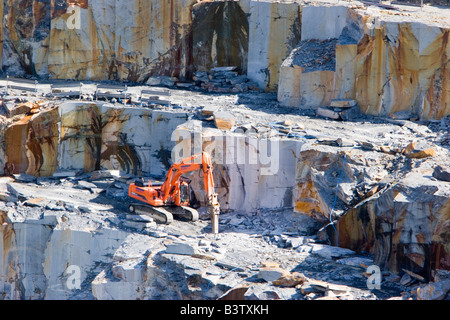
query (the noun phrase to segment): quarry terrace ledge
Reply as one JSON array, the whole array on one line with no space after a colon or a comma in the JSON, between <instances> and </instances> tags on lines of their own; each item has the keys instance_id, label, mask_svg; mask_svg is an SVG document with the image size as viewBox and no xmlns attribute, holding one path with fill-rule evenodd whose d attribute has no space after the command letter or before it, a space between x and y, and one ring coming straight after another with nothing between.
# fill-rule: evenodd
<instances>
[{"instance_id":1,"label":"quarry terrace ledge","mask_svg":"<svg viewBox=\"0 0 450 320\"><path fill-rule=\"evenodd\" d=\"M148 1L79 1L71 7L68 1L50 2L32 2L30 10L16 2L0 1L0 10L5 21L0 30L1 47L0 64L4 73L16 76L33 76L41 79L110 80L145 83L159 76L169 77L175 83L193 82L196 72L207 72L215 67L236 66L236 72L246 76L262 90L277 93L280 106L299 108L316 108L329 105L331 100L348 98L357 101L363 113L374 115L389 115L399 112L409 112L421 119L440 119L450 113L449 64L449 34L450 8L430 5L422 7L397 4L391 6L354 1L309 1L287 2L255 1L199 1L194 0Z\"/></svg>"}]
</instances>

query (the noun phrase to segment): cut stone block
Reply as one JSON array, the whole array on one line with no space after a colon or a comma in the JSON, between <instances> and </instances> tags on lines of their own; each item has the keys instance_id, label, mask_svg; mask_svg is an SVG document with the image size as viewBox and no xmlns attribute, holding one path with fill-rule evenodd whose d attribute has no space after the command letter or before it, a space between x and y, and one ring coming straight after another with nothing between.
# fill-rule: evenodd
<instances>
[{"instance_id":1,"label":"cut stone block","mask_svg":"<svg viewBox=\"0 0 450 320\"><path fill-rule=\"evenodd\" d=\"M215 124L218 129L224 130L228 130L232 128L235 122L234 118L230 113L221 111L219 112L215 112L214 114L214 118Z\"/></svg>"},{"instance_id":2,"label":"cut stone block","mask_svg":"<svg viewBox=\"0 0 450 320\"><path fill-rule=\"evenodd\" d=\"M336 120L339 120L340 118L340 117L339 113L332 110L328 108L324 107L319 107L316 112L317 116L320 116Z\"/></svg>"},{"instance_id":3,"label":"cut stone block","mask_svg":"<svg viewBox=\"0 0 450 320\"><path fill-rule=\"evenodd\" d=\"M331 99L330 106L333 107L346 108L350 108L356 105L356 101L351 99L333 99L332 101Z\"/></svg>"}]
</instances>

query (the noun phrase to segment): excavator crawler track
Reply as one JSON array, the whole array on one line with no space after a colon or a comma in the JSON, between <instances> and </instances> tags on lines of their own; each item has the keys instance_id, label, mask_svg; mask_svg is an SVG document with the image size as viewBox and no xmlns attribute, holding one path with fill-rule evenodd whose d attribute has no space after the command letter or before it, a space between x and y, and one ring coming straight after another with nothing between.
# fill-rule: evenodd
<instances>
[{"instance_id":1,"label":"excavator crawler track","mask_svg":"<svg viewBox=\"0 0 450 320\"><path fill-rule=\"evenodd\" d=\"M128 210L130 214L137 214L146 215L152 217L157 223L164 224L169 224L173 222L173 217L172 213L166 210L165 208L161 207L154 207L149 205L134 203L129 205Z\"/></svg>"},{"instance_id":2,"label":"excavator crawler track","mask_svg":"<svg viewBox=\"0 0 450 320\"><path fill-rule=\"evenodd\" d=\"M199 217L198 211L196 209L186 206L182 206L176 207L178 206L175 206L171 207L167 207L167 211L168 209L175 217L185 221L197 221Z\"/></svg>"}]
</instances>

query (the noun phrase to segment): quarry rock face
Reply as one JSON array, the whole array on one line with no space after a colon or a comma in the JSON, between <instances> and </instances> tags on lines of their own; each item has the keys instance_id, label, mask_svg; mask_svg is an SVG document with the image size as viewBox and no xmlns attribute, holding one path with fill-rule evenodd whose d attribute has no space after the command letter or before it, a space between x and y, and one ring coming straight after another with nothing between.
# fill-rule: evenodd
<instances>
[{"instance_id":1,"label":"quarry rock face","mask_svg":"<svg viewBox=\"0 0 450 320\"><path fill-rule=\"evenodd\" d=\"M323 141L316 146L305 144L300 152L294 197L294 210L311 216L328 226L325 229L327 236L335 245L346 248L362 250L373 253L377 265L395 272L401 272L406 269L421 275L427 279L432 279L432 270L443 268L447 269L449 253L446 237L448 236L448 208L448 182L432 178L433 170L430 160L417 160L406 155L409 143L404 149L384 148L366 142L361 144L362 150L355 144L353 149L339 147L339 142L333 143L333 139ZM395 178L391 172L395 168Z\"/></svg>"},{"instance_id":2,"label":"quarry rock face","mask_svg":"<svg viewBox=\"0 0 450 320\"><path fill-rule=\"evenodd\" d=\"M350 98L357 101L363 113L375 115L393 114L400 111L407 111L422 119L439 119L449 113L448 25L446 15L437 11L420 16L416 11L411 13L350 4L308 3L285 3L265 1L212 2L176 0L158 2L103 0L70 3L66 1L48 2L36 1L14 2L3 1L0 6L4 22L1 28L3 70L16 75L29 75L55 79L147 81L150 77L165 76L190 82L195 72L205 72L214 67L235 66L240 74L245 74L262 89L278 93L280 105L304 108L318 108L337 98Z\"/></svg>"},{"instance_id":3,"label":"quarry rock face","mask_svg":"<svg viewBox=\"0 0 450 320\"><path fill-rule=\"evenodd\" d=\"M389 186L378 194L366 200L345 214L339 221L339 241L342 246L349 248L357 247L376 251L375 260L377 265L398 272L404 269L412 271L428 279L432 279L432 270L439 269L447 269L449 264L449 254L447 238L449 233L448 223L449 199L447 195L449 184L441 181L434 181L418 172L414 172L405 176L402 180Z\"/></svg>"},{"instance_id":4,"label":"quarry rock face","mask_svg":"<svg viewBox=\"0 0 450 320\"><path fill-rule=\"evenodd\" d=\"M439 119L448 114L448 57L449 52L448 39L449 26L445 22L446 18L441 19L442 25L433 20L418 20L411 14L398 13L393 15L388 15L372 10L341 6L331 7L325 6L304 6L302 12L302 40L283 63L280 72L280 83L278 93L278 99L282 105L306 108L328 105L333 98L351 98L357 101L363 113L377 115L387 115L402 111L408 111L420 119ZM331 26L328 22L331 16L336 25ZM305 56L305 51L314 54ZM306 22L315 20L315 24Z\"/></svg>"},{"instance_id":5,"label":"quarry rock face","mask_svg":"<svg viewBox=\"0 0 450 320\"><path fill-rule=\"evenodd\" d=\"M164 176L169 164L171 155L169 151L173 148L174 143L171 139L171 133L180 123L184 123L187 119L187 114L183 112L173 112L158 110L138 109L131 107L127 108L123 108L107 104L102 104L102 130L100 160L100 168L112 170L119 170L138 175L141 174L148 174L156 176Z\"/></svg>"},{"instance_id":6,"label":"quarry rock face","mask_svg":"<svg viewBox=\"0 0 450 320\"><path fill-rule=\"evenodd\" d=\"M23 114L2 118L2 139L5 143L5 167L11 177L0 180L1 243L2 257L0 287L6 299L217 299L246 279L268 271L259 265L261 257L287 255L281 279L261 277L261 282L250 286L243 299L276 297L292 299L297 291L285 284L302 285L305 296L311 290L308 278L297 274L312 264L325 265L334 259L349 258L362 251L373 256L373 263L394 275L411 273L418 279L432 280L438 270L448 270L448 182L434 178L435 164L448 165L448 151L443 131L447 122L432 123L429 127L409 121L399 123L342 122L294 116L275 127L262 122L272 123L278 115L268 114L249 125L240 108L227 108L236 121L232 129L217 129L210 113L161 108L156 109L88 101L53 101L46 106L34 106ZM161 226L149 220L140 222L126 214L128 180L141 175L164 176L170 162L203 151L211 153L214 168L213 172L222 212L220 218L221 242L208 237L208 219L195 222L175 222L168 226ZM201 205L205 203L202 174L194 173L187 177ZM299 130L292 138L280 135L288 128ZM285 226L282 233L276 221L283 217ZM423 157L410 157L426 150L434 150ZM258 290L272 290L270 297ZM225 278L219 277L230 270L235 270ZM320 228L317 238L309 236ZM249 237L249 230L258 236ZM306 256L309 263L300 263ZM362 281L355 275L352 281Z\"/></svg>"},{"instance_id":7,"label":"quarry rock face","mask_svg":"<svg viewBox=\"0 0 450 320\"><path fill-rule=\"evenodd\" d=\"M3 38L6 49L4 53L7 58L2 63L11 72L32 74L59 79L87 79L94 80L115 79L135 81L142 81L153 74L180 76L192 71L192 56L188 33L191 25L191 7L195 2L178 1L160 2L103 0L75 2L63 1L50 2L36 1L14 2L2 1L3 17L4 21Z\"/></svg>"},{"instance_id":8,"label":"quarry rock face","mask_svg":"<svg viewBox=\"0 0 450 320\"><path fill-rule=\"evenodd\" d=\"M301 6L297 3L277 3L266 1L251 1L250 7L248 69L247 73L250 79L254 80L260 87L269 91L276 91L278 84L280 66L287 54L293 49L300 39L301 22Z\"/></svg>"},{"instance_id":9,"label":"quarry rock face","mask_svg":"<svg viewBox=\"0 0 450 320\"><path fill-rule=\"evenodd\" d=\"M213 173L221 209L232 211L243 209L248 212L257 212L261 209L277 209L290 208L292 204L293 191L295 184L295 178L292 174L296 169L298 152L302 146L302 142L276 139L260 139L245 134L225 132L208 128L189 129L190 124L185 124L178 127L174 134L175 139L178 140L176 150L183 151L186 158L190 151L196 149L200 152L199 145L203 146L203 151L209 152L215 165ZM201 178L194 174L192 177L194 190L203 190ZM205 196L200 191L196 198L204 202Z\"/></svg>"},{"instance_id":10,"label":"quarry rock face","mask_svg":"<svg viewBox=\"0 0 450 320\"><path fill-rule=\"evenodd\" d=\"M118 1L0 1L3 22L0 26L2 70L16 76L34 76L40 79L113 80L147 83L129 87L131 99L94 99L93 83L77 86L85 91L75 98L56 98L46 83L40 83L38 91L2 90L0 128L0 213L0 299L220 299L238 295L239 299L375 299L375 294L430 299L447 299L450 264L449 229L449 77L448 22L436 11L401 11L349 3L286 3L248 0L234 1ZM173 162L205 151L211 155L216 190L221 210L218 235L211 235L201 171L187 175L199 206L200 219L194 222L176 221L169 225L158 225L151 217L128 214L128 185L138 177L162 179ZM169 86L168 104L143 104L139 94L152 86ZM383 271L381 294L366 290L367 266L378 265ZM348 282L352 288L328 282ZM418 288L410 285L427 282L432 283Z\"/></svg>"},{"instance_id":11,"label":"quarry rock face","mask_svg":"<svg viewBox=\"0 0 450 320\"><path fill-rule=\"evenodd\" d=\"M101 169L118 170L133 174L150 174L158 176L164 175L170 160L170 151L174 143L166 132L186 121L187 117L184 112L175 112L153 111L141 108L118 108L111 104L83 102L67 102L30 116L22 115L17 119L9 118L10 124L6 125L2 135L4 156L2 166L5 174L24 173L37 176L50 176L58 172L70 171L75 172L90 172Z\"/></svg>"}]
</instances>

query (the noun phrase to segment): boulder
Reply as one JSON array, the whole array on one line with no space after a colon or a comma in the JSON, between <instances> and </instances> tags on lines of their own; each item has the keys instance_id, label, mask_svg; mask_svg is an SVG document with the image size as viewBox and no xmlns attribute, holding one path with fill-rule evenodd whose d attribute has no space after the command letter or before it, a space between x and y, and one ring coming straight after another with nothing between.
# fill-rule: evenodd
<instances>
[{"instance_id":1,"label":"boulder","mask_svg":"<svg viewBox=\"0 0 450 320\"><path fill-rule=\"evenodd\" d=\"M146 84L150 86L165 86L170 87L174 85L177 79L173 77L165 76L152 76L147 80Z\"/></svg>"},{"instance_id":2,"label":"boulder","mask_svg":"<svg viewBox=\"0 0 450 320\"><path fill-rule=\"evenodd\" d=\"M34 108L36 108L36 105L31 101L27 101L29 102L19 103L21 104L16 104L12 102L5 103L4 106L6 109L7 113L9 117L13 117L17 115L24 115L28 113Z\"/></svg>"},{"instance_id":3,"label":"boulder","mask_svg":"<svg viewBox=\"0 0 450 320\"><path fill-rule=\"evenodd\" d=\"M260 268L258 274L258 278L261 279L265 280L267 282L271 282L280 279L281 277L285 277L290 273L285 270L281 268L277 267L262 267L264 268Z\"/></svg>"},{"instance_id":4,"label":"boulder","mask_svg":"<svg viewBox=\"0 0 450 320\"><path fill-rule=\"evenodd\" d=\"M217 111L219 112L214 112L214 121L217 128L221 130L229 130L233 127L235 123L235 119L233 115L227 112L221 111Z\"/></svg>"},{"instance_id":5,"label":"boulder","mask_svg":"<svg viewBox=\"0 0 450 320\"><path fill-rule=\"evenodd\" d=\"M445 281L431 282L423 286L419 286L417 289L417 300L443 300L446 296L449 291L450 291L450 280L443 280Z\"/></svg>"},{"instance_id":6,"label":"boulder","mask_svg":"<svg viewBox=\"0 0 450 320\"><path fill-rule=\"evenodd\" d=\"M286 273L284 274L279 278L273 281L273 285L277 286L286 287L295 287L299 285L304 283L307 280L304 274L297 272L294 272L290 273Z\"/></svg>"},{"instance_id":7,"label":"boulder","mask_svg":"<svg viewBox=\"0 0 450 320\"><path fill-rule=\"evenodd\" d=\"M356 101L352 99L332 99L330 103L330 107L346 108L350 108L355 106L356 105Z\"/></svg>"},{"instance_id":8,"label":"boulder","mask_svg":"<svg viewBox=\"0 0 450 320\"><path fill-rule=\"evenodd\" d=\"M450 182L450 167L448 166L437 165L434 169L433 172L432 176L437 179L440 180Z\"/></svg>"},{"instance_id":9,"label":"boulder","mask_svg":"<svg viewBox=\"0 0 450 320\"><path fill-rule=\"evenodd\" d=\"M189 244L185 242L177 242L167 245L167 247L165 253L171 254L184 255L192 255L197 253L197 249L192 245Z\"/></svg>"}]
</instances>

